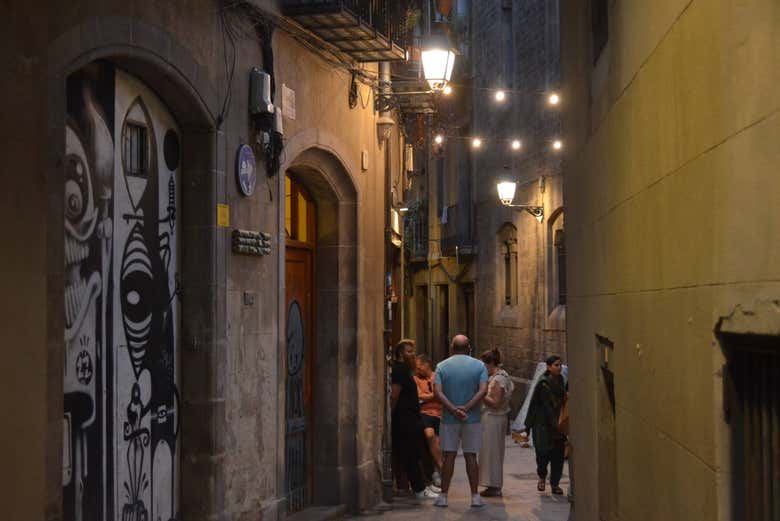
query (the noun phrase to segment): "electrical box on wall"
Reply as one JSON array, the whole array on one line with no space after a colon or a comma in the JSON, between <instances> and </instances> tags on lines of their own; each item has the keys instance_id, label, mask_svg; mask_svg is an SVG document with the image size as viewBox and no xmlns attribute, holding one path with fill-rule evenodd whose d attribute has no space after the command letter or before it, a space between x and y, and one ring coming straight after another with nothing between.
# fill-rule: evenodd
<instances>
[{"instance_id":1,"label":"electrical box on wall","mask_svg":"<svg viewBox=\"0 0 780 521\"><path fill-rule=\"evenodd\" d=\"M269 74L254 67L250 73L249 104L249 110L252 115L265 114L269 114L274 112L274 106L271 100L271 78Z\"/></svg>"}]
</instances>

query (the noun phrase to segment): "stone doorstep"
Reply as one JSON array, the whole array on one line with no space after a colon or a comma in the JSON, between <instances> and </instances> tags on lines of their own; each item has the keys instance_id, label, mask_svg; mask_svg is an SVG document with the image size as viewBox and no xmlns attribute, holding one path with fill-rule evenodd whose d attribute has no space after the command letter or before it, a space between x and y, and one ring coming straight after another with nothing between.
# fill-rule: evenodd
<instances>
[{"instance_id":1,"label":"stone doorstep","mask_svg":"<svg viewBox=\"0 0 780 521\"><path fill-rule=\"evenodd\" d=\"M286 517L286 521L335 521L343 518L347 511L346 505L338 505L334 506L313 506Z\"/></svg>"}]
</instances>

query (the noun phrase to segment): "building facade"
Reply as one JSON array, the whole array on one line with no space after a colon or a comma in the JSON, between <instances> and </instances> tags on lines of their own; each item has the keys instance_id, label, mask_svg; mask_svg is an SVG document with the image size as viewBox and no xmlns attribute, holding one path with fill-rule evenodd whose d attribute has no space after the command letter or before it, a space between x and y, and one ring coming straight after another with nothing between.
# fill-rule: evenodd
<instances>
[{"instance_id":1,"label":"building facade","mask_svg":"<svg viewBox=\"0 0 780 521\"><path fill-rule=\"evenodd\" d=\"M2 171L8 185L0 211L13 225L0 277L11 296L2 319L8 351L2 402L14 424L0 435L7 450L2 481L4 520L196 519L278 519L312 505L342 505L356 511L380 500L383 469L382 445L386 373L384 339L387 178L400 171L403 145L394 113L374 110L380 61L404 58L403 49L391 41L387 19L347 9L288 2L169 2L144 4L74 2L57 8L13 1L4 20L6 74L0 82L6 97L3 140L11 163ZM377 38L375 50L344 50L317 33L319 16L344 17Z\"/></svg>"},{"instance_id":2,"label":"building facade","mask_svg":"<svg viewBox=\"0 0 780 521\"><path fill-rule=\"evenodd\" d=\"M780 284L776 238L780 223L777 211L780 118L778 114L778 11L776 2L723 3L700 0L644 5L598 0L562 3L563 96L568 102L564 125L569 151L565 162L569 291L568 341L571 366L570 389L576 520L765 520L778 518L780 493L767 472L778 467L778 380L780 345L777 306Z\"/></svg>"},{"instance_id":3,"label":"building facade","mask_svg":"<svg viewBox=\"0 0 780 521\"><path fill-rule=\"evenodd\" d=\"M407 330L436 361L447 357L450 337L458 333L468 334L478 353L497 347L502 351L506 368L518 384L513 403L517 410L537 363L551 354L566 355L565 261L563 187L560 154L550 147L560 133L560 107L547 105L545 97L559 86L559 61L558 2L493 0L476 2L453 2L447 17L434 13L459 52L452 81L453 93L438 100L436 114L431 116L430 130L421 145L418 171L413 175L409 198L418 202L407 215L408 292ZM504 207L497 197L496 182L509 179L519 182L515 203L542 207L543 219ZM501 103L493 97L499 89L506 94ZM474 136L483 140L479 149L472 146ZM511 147L515 138L522 143L518 151ZM438 134L444 139L440 144L434 140Z\"/></svg>"},{"instance_id":4,"label":"building facade","mask_svg":"<svg viewBox=\"0 0 780 521\"><path fill-rule=\"evenodd\" d=\"M560 136L560 105L550 105L546 98L559 90L560 60L557 1L497 1L474 6L472 32L473 50L473 134L483 140L482 148L473 153L474 177L475 230L479 241L476 281L476 343L481 351L498 347L503 353L507 370L524 384L532 377L537 364L551 354L566 356L566 301L563 182L560 153L551 146ZM504 207L498 199L496 185L501 179L518 182L514 204L540 206L544 216L539 220L528 213ZM495 93L499 90L506 92L503 101L496 100ZM517 385L519 399L526 391L526 385ZM519 150L511 148L514 140L520 140Z\"/></svg>"}]
</instances>

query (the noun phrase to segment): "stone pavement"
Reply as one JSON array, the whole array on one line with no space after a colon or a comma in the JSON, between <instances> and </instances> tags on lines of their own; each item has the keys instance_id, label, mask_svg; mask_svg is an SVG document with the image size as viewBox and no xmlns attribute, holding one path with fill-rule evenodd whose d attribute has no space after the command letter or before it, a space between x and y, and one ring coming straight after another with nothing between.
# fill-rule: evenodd
<instances>
[{"instance_id":1,"label":"stone pavement","mask_svg":"<svg viewBox=\"0 0 780 521\"><path fill-rule=\"evenodd\" d=\"M507 437L507 446L504 469L504 486L502 498L482 498L487 506L480 508L469 507L470 496L463 457L459 455L456 462L455 473L449 495L449 507L443 508L433 507L433 500L419 501L409 498L395 498L391 505L382 505L375 510L347 518L375 517L379 521L420 521L424 520L443 521L568 521L570 507L566 496L551 496L549 482L544 493L537 492L534 452L532 448L523 448ZM568 493L568 464L565 464L561 487Z\"/></svg>"}]
</instances>

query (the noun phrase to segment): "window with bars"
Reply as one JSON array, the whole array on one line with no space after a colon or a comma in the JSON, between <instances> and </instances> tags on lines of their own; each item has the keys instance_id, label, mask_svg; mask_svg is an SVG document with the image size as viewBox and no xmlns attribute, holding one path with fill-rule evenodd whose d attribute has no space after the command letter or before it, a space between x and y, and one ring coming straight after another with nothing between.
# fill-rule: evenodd
<instances>
[{"instance_id":1,"label":"window with bars","mask_svg":"<svg viewBox=\"0 0 780 521\"><path fill-rule=\"evenodd\" d=\"M147 171L148 159L148 147L147 128L143 125L132 123L127 123L124 135L124 158L126 174L132 176L145 176L149 173Z\"/></svg>"},{"instance_id":2,"label":"window with bars","mask_svg":"<svg viewBox=\"0 0 780 521\"><path fill-rule=\"evenodd\" d=\"M511 307L517 303L517 262L516 239L507 239L504 243L504 304Z\"/></svg>"},{"instance_id":3,"label":"window with bars","mask_svg":"<svg viewBox=\"0 0 780 521\"><path fill-rule=\"evenodd\" d=\"M496 264L496 294L500 296L503 292L503 298L500 302L505 306L515 306L518 302L518 263L517 240L517 229L510 223L505 223L498 232L498 258L503 264ZM499 269L503 274L503 291L501 294L501 277L498 273Z\"/></svg>"},{"instance_id":4,"label":"window with bars","mask_svg":"<svg viewBox=\"0 0 780 521\"><path fill-rule=\"evenodd\" d=\"M554 234L554 244L556 264L557 287L558 291L558 305L566 305L566 300L567 287L566 284L566 258L565 237L563 229L557 229Z\"/></svg>"},{"instance_id":5,"label":"window with bars","mask_svg":"<svg viewBox=\"0 0 780 521\"><path fill-rule=\"evenodd\" d=\"M745 521L775 521L780 519L780 337L769 337L745 335L729 335L725 343L727 362L725 385L725 415L731 431L732 497L733 518Z\"/></svg>"}]
</instances>

